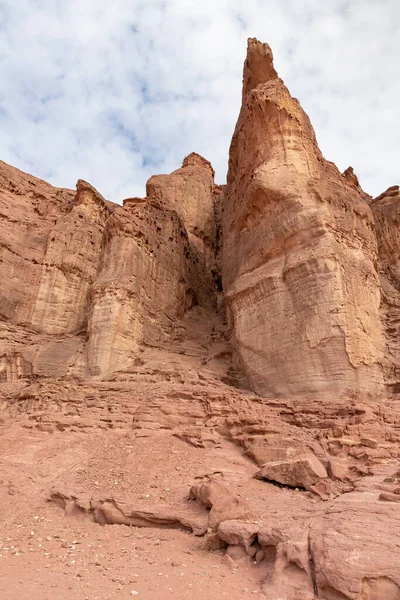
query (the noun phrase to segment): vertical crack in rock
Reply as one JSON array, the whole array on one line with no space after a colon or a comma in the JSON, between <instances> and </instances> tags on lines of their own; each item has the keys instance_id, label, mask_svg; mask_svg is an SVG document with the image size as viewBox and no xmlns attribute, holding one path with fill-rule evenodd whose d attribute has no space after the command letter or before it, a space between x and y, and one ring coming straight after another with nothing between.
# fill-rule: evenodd
<instances>
[{"instance_id":1,"label":"vertical crack in rock","mask_svg":"<svg viewBox=\"0 0 400 600\"><path fill-rule=\"evenodd\" d=\"M317 586L316 571L315 564L313 554L311 542L311 534L309 530L308 535L308 554L310 570L310 573L313 586L314 594L315 594L317 598L319 598L318 585Z\"/></svg>"}]
</instances>

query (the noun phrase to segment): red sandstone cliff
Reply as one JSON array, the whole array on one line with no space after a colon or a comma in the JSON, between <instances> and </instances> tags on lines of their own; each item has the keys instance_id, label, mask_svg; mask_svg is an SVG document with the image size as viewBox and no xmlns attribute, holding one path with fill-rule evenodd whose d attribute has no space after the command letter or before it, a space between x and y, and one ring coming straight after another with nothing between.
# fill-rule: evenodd
<instances>
[{"instance_id":1,"label":"red sandstone cliff","mask_svg":"<svg viewBox=\"0 0 400 600\"><path fill-rule=\"evenodd\" d=\"M216 225L214 215L214 173L208 162L194 154L186 158L182 168L171 175L152 177L148 184L148 197L143 199L126 199L123 207L106 201L89 183L78 181L76 193L57 189L2 163L1 216L2 220L0 270L3 283L0 297L1 325L4 346L0 349L3 380L39 375L52 376L75 375L80 377L101 376L130 368L142 345L162 342L176 323L194 303L209 308L216 308L216 290L214 278L216 247Z\"/></svg>"},{"instance_id":2,"label":"red sandstone cliff","mask_svg":"<svg viewBox=\"0 0 400 600\"><path fill-rule=\"evenodd\" d=\"M362 190L351 166L342 174L320 152L310 120L276 74L269 46L251 39L244 67L242 106L230 149L227 187L215 185L211 163L193 152L174 173L150 177L144 198L127 198L121 206L105 200L89 183L79 180L75 191L59 189L0 162L0 495L4 537L12 535L28 552L46 499L69 515L100 524L117 524L141 527L181 529L202 538L203 548L224 553L229 576L222 583L234 599L250 590L228 585L236 572L270 600L400 600L400 573L397 541L400 534L400 412L400 344L399 187L394 186L373 200ZM46 552L34 573L54 573L72 588L70 575ZM90 572L94 586L100 578L92 570L92 543L69 568L79 562L78 579ZM65 523L55 511L42 527L49 529L55 541ZM119 560L122 534L105 532L107 550L114 544ZM194 585L189 594L196 600L207 597L204 587ZM0 553L18 561L15 542ZM158 539L149 552L152 561L163 553ZM127 574L131 576L134 563L138 556L126 557ZM190 549L198 562L205 557Z\"/></svg>"}]
</instances>

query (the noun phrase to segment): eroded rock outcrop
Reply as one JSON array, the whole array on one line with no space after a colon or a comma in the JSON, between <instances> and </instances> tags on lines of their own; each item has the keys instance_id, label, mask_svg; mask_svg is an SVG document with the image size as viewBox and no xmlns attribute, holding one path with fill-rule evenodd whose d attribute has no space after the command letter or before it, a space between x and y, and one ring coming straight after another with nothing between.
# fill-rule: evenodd
<instances>
[{"instance_id":1,"label":"eroded rock outcrop","mask_svg":"<svg viewBox=\"0 0 400 600\"><path fill-rule=\"evenodd\" d=\"M130 370L143 345L163 344L186 311L195 305L215 310L218 290L216 273L217 231L214 204L214 172L209 162L193 153L185 159L182 168L172 174L152 178L148 185L148 197L127 199L122 207L107 201L88 182L78 181L76 192L59 190L2 163L1 170L1 239L0 273L3 283L0 300L1 327L0 372L6 381L36 376L63 377L68 375L106 377L115 371Z\"/></svg>"},{"instance_id":2,"label":"eroded rock outcrop","mask_svg":"<svg viewBox=\"0 0 400 600\"><path fill-rule=\"evenodd\" d=\"M92 303L88 326L88 364L91 375L103 375L115 371L129 369L143 342L154 343L162 340L178 318L182 317L187 307L186 296L190 288L188 279L190 256L184 227L174 211L159 208L148 202L120 206L107 221L101 264L98 274L91 291Z\"/></svg>"},{"instance_id":3,"label":"eroded rock outcrop","mask_svg":"<svg viewBox=\"0 0 400 600\"><path fill-rule=\"evenodd\" d=\"M213 195L214 191L214 172L211 163L196 153L192 153L184 159L182 167L169 175L157 175L150 178L146 186L147 196L175 210L186 226L190 243L198 249L210 271L214 267L217 225L215 215L215 208Z\"/></svg>"},{"instance_id":4,"label":"eroded rock outcrop","mask_svg":"<svg viewBox=\"0 0 400 600\"><path fill-rule=\"evenodd\" d=\"M377 398L382 394L382 369L383 345L379 317L380 289L375 265L377 251L372 212L352 177L342 175L333 164L322 158L311 123L296 99L292 98L273 68L271 50L254 39L249 41L244 73L242 107L230 149L228 180L223 226L223 282L238 356L252 388L261 394L296 395L317 395L321 398L355 394Z\"/></svg>"},{"instance_id":5,"label":"eroded rock outcrop","mask_svg":"<svg viewBox=\"0 0 400 600\"><path fill-rule=\"evenodd\" d=\"M56 504L65 511L65 516L86 517L101 525L123 525L140 527L181 528L199 535L204 535L207 527L206 518L198 511L188 509L180 512L165 504L160 504L154 507L132 507L125 502L114 498L96 498L84 493L74 492L66 490L52 489L48 500Z\"/></svg>"}]
</instances>

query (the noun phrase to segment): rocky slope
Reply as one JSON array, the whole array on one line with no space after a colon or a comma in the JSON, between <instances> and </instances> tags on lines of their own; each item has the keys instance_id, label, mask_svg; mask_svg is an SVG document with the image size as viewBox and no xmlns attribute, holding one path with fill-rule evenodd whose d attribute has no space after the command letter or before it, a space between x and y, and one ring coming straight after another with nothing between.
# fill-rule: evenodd
<instances>
[{"instance_id":1,"label":"rocky slope","mask_svg":"<svg viewBox=\"0 0 400 600\"><path fill-rule=\"evenodd\" d=\"M0 496L3 518L0 528L0 585L4 599L25 598L123 598L132 597L212 599L218 593L238 599L254 593L269 600L400 600L399 537L400 533L399 284L398 185L374 200L364 193L351 167L342 174L320 152L309 119L276 74L269 46L250 39L243 77L243 102L230 150L227 186L216 186L211 163L194 153L173 174L153 176L147 183L146 198L127 198L121 206L105 200L89 183L79 180L75 191L58 189L0 162L0 409L1 429ZM177 564L188 581L176 576Z\"/></svg>"}]
</instances>

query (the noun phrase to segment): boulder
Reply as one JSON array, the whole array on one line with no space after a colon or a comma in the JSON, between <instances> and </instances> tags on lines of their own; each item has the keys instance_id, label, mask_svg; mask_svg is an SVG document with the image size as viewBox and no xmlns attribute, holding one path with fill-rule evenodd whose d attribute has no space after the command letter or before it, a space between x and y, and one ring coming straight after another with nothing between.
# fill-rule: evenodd
<instances>
[{"instance_id":1,"label":"boulder","mask_svg":"<svg viewBox=\"0 0 400 600\"><path fill-rule=\"evenodd\" d=\"M190 498L197 500L202 505L209 510L208 523L208 527L213 531L217 531L219 524L224 521L229 520L243 520L254 519L255 515L250 509L246 501L230 491L226 486L217 481L209 481L193 485L190 490Z\"/></svg>"},{"instance_id":2,"label":"boulder","mask_svg":"<svg viewBox=\"0 0 400 600\"><path fill-rule=\"evenodd\" d=\"M328 477L325 467L322 464L314 455L300 457L296 459L289 459L267 463L255 474L255 478L259 479L263 479L275 482L295 488L301 488L308 489L323 479Z\"/></svg>"}]
</instances>

